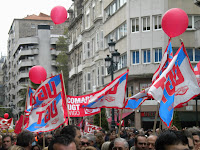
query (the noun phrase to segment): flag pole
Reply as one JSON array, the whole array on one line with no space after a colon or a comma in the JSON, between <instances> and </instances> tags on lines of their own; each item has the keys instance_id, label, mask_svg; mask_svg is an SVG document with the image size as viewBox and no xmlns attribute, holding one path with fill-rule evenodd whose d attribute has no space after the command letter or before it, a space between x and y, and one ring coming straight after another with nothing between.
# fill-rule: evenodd
<instances>
[{"instance_id":1,"label":"flag pole","mask_svg":"<svg viewBox=\"0 0 200 150\"><path fill-rule=\"evenodd\" d=\"M43 132L43 150L45 147L45 132Z\"/></svg>"},{"instance_id":2,"label":"flag pole","mask_svg":"<svg viewBox=\"0 0 200 150\"><path fill-rule=\"evenodd\" d=\"M25 110L27 106L27 100L29 89L29 84L27 87L26 99L25 102L25 106L23 118L22 125L21 129L23 130L24 129L23 125L24 127L25 114Z\"/></svg>"},{"instance_id":3,"label":"flag pole","mask_svg":"<svg viewBox=\"0 0 200 150\"><path fill-rule=\"evenodd\" d=\"M100 109L100 128L101 126L101 107Z\"/></svg>"},{"instance_id":4,"label":"flag pole","mask_svg":"<svg viewBox=\"0 0 200 150\"><path fill-rule=\"evenodd\" d=\"M153 130L153 134L155 134L156 127L158 115L159 110L158 112L159 108L159 103L157 101L157 107L155 116Z\"/></svg>"},{"instance_id":5,"label":"flag pole","mask_svg":"<svg viewBox=\"0 0 200 150\"><path fill-rule=\"evenodd\" d=\"M64 78L62 69L61 72L63 80L64 92L65 95L64 95L66 103L68 116L69 124L70 126L71 124L71 119L69 115L68 104L66 96L66 92Z\"/></svg>"},{"instance_id":6,"label":"flag pole","mask_svg":"<svg viewBox=\"0 0 200 150\"><path fill-rule=\"evenodd\" d=\"M122 119L123 109L121 109L120 116L119 128L118 133L118 139L120 136L121 124Z\"/></svg>"}]
</instances>

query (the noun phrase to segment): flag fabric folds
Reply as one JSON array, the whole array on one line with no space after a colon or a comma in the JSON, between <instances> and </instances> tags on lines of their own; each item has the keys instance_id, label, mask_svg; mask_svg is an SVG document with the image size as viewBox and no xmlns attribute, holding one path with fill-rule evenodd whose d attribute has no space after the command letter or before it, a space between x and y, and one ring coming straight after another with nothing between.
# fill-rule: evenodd
<instances>
[{"instance_id":1,"label":"flag fabric folds","mask_svg":"<svg viewBox=\"0 0 200 150\"><path fill-rule=\"evenodd\" d=\"M160 109L159 113L161 118L165 124L169 127L170 127L173 117L173 111L175 106L181 105L187 102L200 93L200 89L198 85L197 81L188 57L183 42L181 46L179 49L168 66L163 72L160 76L153 84L150 88L148 92L148 95L152 96L153 98L159 102L160 102Z\"/></svg>"},{"instance_id":2,"label":"flag fabric folds","mask_svg":"<svg viewBox=\"0 0 200 150\"><path fill-rule=\"evenodd\" d=\"M83 107L94 108L98 108L96 107L102 108L100 107L109 108L124 108L125 103L126 87L127 83L128 75L129 70L126 71L126 72L119 76L110 83L104 88L98 92L93 96L89 98L88 103L88 105L83 105Z\"/></svg>"},{"instance_id":3,"label":"flag fabric folds","mask_svg":"<svg viewBox=\"0 0 200 150\"><path fill-rule=\"evenodd\" d=\"M129 98L125 107L125 108L136 109L147 99L148 99L147 93L149 89L150 88L146 88L146 89L140 92Z\"/></svg>"},{"instance_id":4,"label":"flag fabric folds","mask_svg":"<svg viewBox=\"0 0 200 150\"><path fill-rule=\"evenodd\" d=\"M36 89L33 95L34 102L33 105L33 109L37 109L35 108L46 105L47 103L57 96L60 91L62 91L64 96L62 97L65 97L64 90L64 86L63 81L62 74L61 74L54 76L47 79Z\"/></svg>"},{"instance_id":5,"label":"flag fabric folds","mask_svg":"<svg viewBox=\"0 0 200 150\"><path fill-rule=\"evenodd\" d=\"M29 115L32 109L32 107L34 102L33 95L35 91L35 90L29 87L28 89L28 93L26 101L26 105L24 106L26 106L25 111L25 115Z\"/></svg>"},{"instance_id":6,"label":"flag fabric folds","mask_svg":"<svg viewBox=\"0 0 200 150\"><path fill-rule=\"evenodd\" d=\"M12 122L12 118L8 119L2 118L0 116L0 128L3 129L7 129L11 126Z\"/></svg>"},{"instance_id":7,"label":"flag fabric folds","mask_svg":"<svg viewBox=\"0 0 200 150\"><path fill-rule=\"evenodd\" d=\"M94 133L94 131L102 129L102 128L92 124L88 123L88 121L85 122L84 132L87 133Z\"/></svg>"},{"instance_id":8,"label":"flag fabric folds","mask_svg":"<svg viewBox=\"0 0 200 150\"><path fill-rule=\"evenodd\" d=\"M15 128L14 132L17 134L19 134L22 130L23 125L22 127L23 122L23 118L24 120L24 124L25 126L28 120L29 119L25 116L21 115L16 125L15 124ZM24 119L24 117L25 117L25 118Z\"/></svg>"},{"instance_id":9,"label":"flag fabric folds","mask_svg":"<svg viewBox=\"0 0 200 150\"><path fill-rule=\"evenodd\" d=\"M194 68L194 72L199 86L200 86L200 60L198 63Z\"/></svg>"},{"instance_id":10,"label":"flag fabric folds","mask_svg":"<svg viewBox=\"0 0 200 150\"><path fill-rule=\"evenodd\" d=\"M27 126L24 128L32 132L48 132L53 130L57 128L65 122L66 115L64 112L64 108L66 108L66 103L64 98L63 100L63 96L61 92L55 98L50 101L45 105L40 107L38 107L32 110L31 114L29 116L29 120Z\"/></svg>"},{"instance_id":11,"label":"flag fabric folds","mask_svg":"<svg viewBox=\"0 0 200 150\"><path fill-rule=\"evenodd\" d=\"M152 83L154 83L159 77L162 73L167 67L169 63L170 63L173 57L172 47L171 42L171 40L169 40L168 44L164 53L160 64L158 68L154 74L152 78ZM147 95L149 88L149 87L144 90L136 94L129 98L126 104L126 107L124 108L137 109L145 100L149 99L148 95Z\"/></svg>"}]
</instances>

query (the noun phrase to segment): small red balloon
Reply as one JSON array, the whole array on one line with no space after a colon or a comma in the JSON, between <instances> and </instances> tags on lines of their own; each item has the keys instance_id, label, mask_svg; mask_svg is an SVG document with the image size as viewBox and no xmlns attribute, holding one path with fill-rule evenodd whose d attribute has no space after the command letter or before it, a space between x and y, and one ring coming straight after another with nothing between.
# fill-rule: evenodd
<instances>
[{"instance_id":1,"label":"small red balloon","mask_svg":"<svg viewBox=\"0 0 200 150\"><path fill-rule=\"evenodd\" d=\"M164 14L164 15L162 19L162 28L165 33L170 37L175 37L180 35L185 32L186 28L187 30L189 20L187 14L182 9L178 8L173 8L169 10Z\"/></svg>"},{"instance_id":2,"label":"small red balloon","mask_svg":"<svg viewBox=\"0 0 200 150\"><path fill-rule=\"evenodd\" d=\"M9 116L9 114L7 113L6 114L5 112L4 117L6 120Z\"/></svg>"},{"instance_id":3,"label":"small red balloon","mask_svg":"<svg viewBox=\"0 0 200 150\"><path fill-rule=\"evenodd\" d=\"M52 21L56 24L61 24L65 22L67 18L67 10L62 6L58 6L54 7L51 11L51 14L50 14Z\"/></svg>"},{"instance_id":4,"label":"small red balloon","mask_svg":"<svg viewBox=\"0 0 200 150\"><path fill-rule=\"evenodd\" d=\"M32 82L36 84L41 84L41 82L45 81L47 76L46 70L41 66L35 66L31 68L29 72L29 77Z\"/></svg>"}]
</instances>

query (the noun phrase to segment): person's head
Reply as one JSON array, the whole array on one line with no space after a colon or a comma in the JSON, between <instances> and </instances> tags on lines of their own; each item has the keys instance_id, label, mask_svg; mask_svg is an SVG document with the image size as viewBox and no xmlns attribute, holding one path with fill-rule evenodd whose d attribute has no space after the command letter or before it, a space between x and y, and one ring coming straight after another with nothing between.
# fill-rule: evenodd
<instances>
[{"instance_id":1,"label":"person's head","mask_svg":"<svg viewBox=\"0 0 200 150\"><path fill-rule=\"evenodd\" d=\"M96 142L96 136L92 135L87 135L89 143L90 143L90 146L94 146Z\"/></svg>"},{"instance_id":2,"label":"person's head","mask_svg":"<svg viewBox=\"0 0 200 150\"><path fill-rule=\"evenodd\" d=\"M135 138L135 149L138 150L145 150L147 145L147 140L145 135L143 134L138 134Z\"/></svg>"},{"instance_id":3,"label":"person's head","mask_svg":"<svg viewBox=\"0 0 200 150\"><path fill-rule=\"evenodd\" d=\"M46 135L46 139L48 146L49 144L53 138L53 135L49 133Z\"/></svg>"},{"instance_id":4,"label":"person's head","mask_svg":"<svg viewBox=\"0 0 200 150\"><path fill-rule=\"evenodd\" d=\"M194 142L192 134L192 132L191 132L186 129L184 130L183 131L184 135L187 137L188 141L188 145L190 150L194 150Z\"/></svg>"},{"instance_id":5,"label":"person's head","mask_svg":"<svg viewBox=\"0 0 200 150\"><path fill-rule=\"evenodd\" d=\"M22 132L18 134L17 138L17 142L16 145L24 147L28 149L31 149L33 140L34 140L34 136L32 132L25 130L23 131Z\"/></svg>"},{"instance_id":6,"label":"person's head","mask_svg":"<svg viewBox=\"0 0 200 150\"><path fill-rule=\"evenodd\" d=\"M103 133L98 132L100 133L98 133L94 136L96 136L96 143L100 144L100 145L104 143L104 138L102 134Z\"/></svg>"},{"instance_id":7,"label":"person's head","mask_svg":"<svg viewBox=\"0 0 200 150\"><path fill-rule=\"evenodd\" d=\"M163 132L158 136L158 137L156 141L155 146L156 150L169 150L182 149L180 150L185 149L189 149L188 145L188 141L187 137L182 133L184 132L171 130L167 130Z\"/></svg>"},{"instance_id":8,"label":"person's head","mask_svg":"<svg viewBox=\"0 0 200 150\"><path fill-rule=\"evenodd\" d=\"M79 149L80 149L79 145L80 145L81 138L81 134L80 129L78 126L72 125L67 125L69 126L65 126L60 132L61 135L68 135L72 137L72 139L73 137L76 144L78 150Z\"/></svg>"},{"instance_id":9,"label":"person's head","mask_svg":"<svg viewBox=\"0 0 200 150\"><path fill-rule=\"evenodd\" d=\"M194 141L194 145L196 149L200 144L200 136L199 132L195 132L193 133L192 134L193 139Z\"/></svg>"},{"instance_id":10,"label":"person's head","mask_svg":"<svg viewBox=\"0 0 200 150\"><path fill-rule=\"evenodd\" d=\"M109 146L111 142L109 141L107 141L103 143L101 147L101 150L109 150Z\"/></svg>"},{"instance_id":11,"label":"person's head","mask_svg":"<svg viewBox=\"0 0 200 150\"><path fill-rule=\"evenodd\" d=\"M127 141L125 139L121 138L116 138L114 141L114 148L113 146L112 150L129 150L129 146Z\"/></svg>"},{"instance_id":12,"label":"person's head","mask_svg":"<svg viewBox=\"0 0 200 150\"><path fill-rule=\"evenodd\" d=\"M48 147L48 150L77 150L75 142L73 137L72 137L68 135L58 135L60 136L56 136L50 143Z\"/></svg>"},{"instance_id":13,"label":"person's head","mask_svg":"<svg viewBox=\"0 0 200 150\"><path fill-rule=\"evenodd\" d=\"M16 142L17 140L17 135L14 133L12 133L13 140Z\"/></svg>"},{"instance_id":14,"label":"person's head","mask_svg":"<svg viewBox=\"0 0 200 150\"><path fill-rule=\"evenodd\" d=\"M155 135L149 135L151 136L147 137L147 149L150 150L155 150L155 143L157 139L157 136Z\"/></svg>"},{"instance_id":15,"label":"person's head","mask_svg":"<svg viewBox=\"0 0 200 150\"><path fill-rule=\"evenodd\" d=\"M41 150L41 147L37 144L33 146L32 146L31 150Z\"/></svg>"},{"instance_id":16,"label":"person's head","mask_svg":"<svg viewBox=\"0 0 200 150\"><path fill-rule=\"evenodd\" d=\"M89 140L89 139L87 136L83 136L81 139L81 147L86 147L90 145Z\"/></svg>"},{"instance_id":17,"label":"person's head","mask_svg":"<svg viewBox=\"0 0 200 150\"><path fill-rule=\"evenodd\" d=\"M11 135L4 135L2 138L2 146L4 150L8 150L13 144L13 139Z\"/></svg>"},{"instance_id":18,"label":"person's head","mask_svg":"<svg viewBox=\"0 0 200 150\"><path fill-rule=\"evenodd\" d=\"M0 135L0 148L2 145L2 135Z\"/></svg>"}]
</instances>

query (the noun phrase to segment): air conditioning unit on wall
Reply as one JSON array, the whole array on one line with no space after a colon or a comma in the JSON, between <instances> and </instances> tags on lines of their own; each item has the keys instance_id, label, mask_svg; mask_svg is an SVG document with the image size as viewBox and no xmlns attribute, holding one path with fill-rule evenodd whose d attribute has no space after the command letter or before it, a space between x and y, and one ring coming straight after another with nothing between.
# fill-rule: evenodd
<instances>
[{"instance_id":1,"label":"air conditioning unit on wall","mask_svg":"<svg viewBox=\"0 0 200 150\"><path fill-rule=\"evenodd\" d=\"M200 0L194 0L194 4L198 6L199 8L200 6Z\"/></svg>"}]
</instances>

